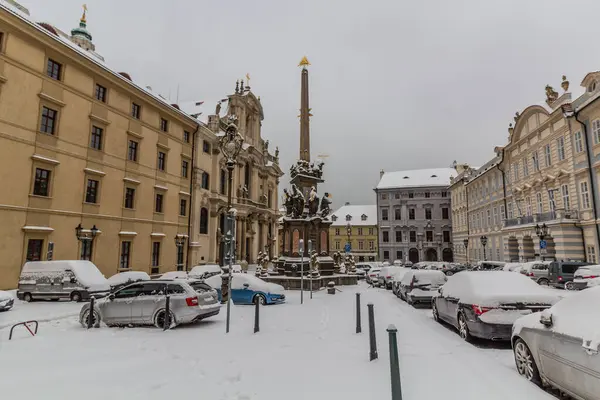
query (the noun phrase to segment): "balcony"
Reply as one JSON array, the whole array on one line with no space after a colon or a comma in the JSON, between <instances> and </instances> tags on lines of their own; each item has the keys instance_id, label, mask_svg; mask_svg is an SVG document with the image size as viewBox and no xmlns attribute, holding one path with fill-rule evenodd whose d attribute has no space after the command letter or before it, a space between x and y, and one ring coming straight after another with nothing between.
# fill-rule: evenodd
<instances>
[{"instance_id":1,"label":"balcony","mask_svg":"<svg viewBox=\"0 0 600 400\"><path fill-rule=\"evenodd\" d=\"M579 219L578 210L571 210L557 209L554 211L544 213L534 214L530 216L524 216L512 219L504 219L504 228L533 224L544 222L548 222L553 221L561 222L567 220L570 222L572 222Z\"/></svg>"}]
</instances>

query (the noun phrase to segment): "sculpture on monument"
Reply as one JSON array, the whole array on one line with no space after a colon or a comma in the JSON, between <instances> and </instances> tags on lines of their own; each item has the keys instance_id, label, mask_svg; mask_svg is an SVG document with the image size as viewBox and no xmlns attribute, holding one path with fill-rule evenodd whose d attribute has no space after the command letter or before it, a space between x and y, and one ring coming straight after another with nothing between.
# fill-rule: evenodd
<instances>
[{"instance_id":1,"label":"sculpture on monument","mask_svg":"<svg viewBox=\"0 0 600 400\"><path fill-rule=\"evenodd\" d=\"M345 264L346 268L346 272L350 274L354 274L356 273L356 269L354 257L352 254L348 254L346 257Z\"/></svg>"},{"instance_id":2,"label":"sculpture on monument","mask_svg":"<svg viewBox=\"0 0 600 400\"><path fill-rule=\"evenodd\" d=\"M317 192L315 187L313 185L309 194L308 205L308 215L310 216L314 216L318 213L319 205L319 200Z\"/></svg>"},{"instance_id":3,"label":"sculpture on monument","mask_svg":"<svg viewBox=\"0 0 600 400\"><path fill-rule=\"evenodd\" d=\"M310 268L311 274L314 278L315 277L319 276L319 266L318 255L316 251L315 252L314 250L310 256Z\"/></svg>"},{"instance_id":4,"label":"sculpture on monument","mask_svg":"<svg viewBox=\"0 0 600 400\"><path fill-rule=\"evenodd\" d=\"M320 217L324 219L328 217L331 212L331 207L330 209L331 202L329 199L329 194L327 191L322 198L320 202Z\"/></svg>"},{"instance_id":5,"label":"sculpture on monument","mask_svg":"<svg viewBox=\"0 0 600 400\"><path fill-rule=\"evenodd\" d=\"M288 191L287 188L284 188L284 199L283 203L286 210L285 215L287 216L291 216L293 212L293 201L292 197Z\"/></svg>"},{"instance_id":6,"label":"sculpture on monument","mask_svg":"<svg viewBox=\"0 0 600 400\"><path fill-rule=\"evenodd\" d=\"M297 218L302 217L304 211L305 201L304 196L295 184L292 184L292 192L291 196L292 200L292 217Z\"/></svg>"}]
</instances>

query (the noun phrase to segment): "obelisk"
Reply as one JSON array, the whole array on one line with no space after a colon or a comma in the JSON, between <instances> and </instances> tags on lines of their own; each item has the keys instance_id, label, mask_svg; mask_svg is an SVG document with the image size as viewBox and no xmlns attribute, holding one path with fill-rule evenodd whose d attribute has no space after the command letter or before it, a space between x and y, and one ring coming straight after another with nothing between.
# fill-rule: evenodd
<instances>
[{"instance_id":1,"label":"obelisk","mask_svg":"<svg viewBox=\"0 0 600 400\"><path fill-rule=\"evenodd\" d=\"M310 161L310 127L309 129L310 121L309 95L308 80L308 71L306 67L310 64L305 55L298 65L302 67L301 78L301 97L300 120L300 150L299 159L301 160Z\"/></svg>"}]
</instances>

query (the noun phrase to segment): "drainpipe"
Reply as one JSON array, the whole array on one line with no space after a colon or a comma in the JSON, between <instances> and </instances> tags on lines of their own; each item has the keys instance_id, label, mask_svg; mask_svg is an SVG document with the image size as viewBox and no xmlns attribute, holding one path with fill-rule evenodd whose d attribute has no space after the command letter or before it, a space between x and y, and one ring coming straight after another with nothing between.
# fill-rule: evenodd
<instances>
[{"instance_id":1,"label":"drainpipe","mask_svg":"<svg viewBox=\"0 0 600 400\"><path fill-rule=\"evenodd\" d=\"M187 244L186 267L186 271L190 271L191 269L190 257L191 253L192 227L193 218L194 218L193 212L194 206L193 208L194 198L195 200L194 191L195 168L196 146L196 137L200 127L200 123L198 123L195 130L192 134L192 154L190 174L190 187L189 189L190 193L188 209L188 222L187 233L188 237Z\"/></svg>"},{"instance_id":2,"label":"drainpipe","mask_svg":"<svg viewBox=\"0 0 600 400\"><path fill-rule=\"evenodd\" d=\"M600 244L600 226L597 222L598 211L596 199L597 187L595 180L592 174L592 153L589 142L588 137L587 129L587 125L578 119L580 112L586 107L592 104L600 98L600 97L596 97L596 98L584 107L574 112L574 116L576 121L582 125L584 134L586 151L586 155L589 173L588 173L590 184L590 188L592 200L594 221L596 237L596 244ZM586 257L586 249L584 246L584 257ZM583 234L583 227L582 229L582 236Z\"/></svg>"},{"instance_id":3,"label":"drainpipe","mask_svg":"<svg viewBox=\"0 0 600 400\"><path fill-rule=\"evenodd\" d=\"M501 173L502 177L503 197L505 220L508 216L508 213L506 195L506 183L505 170L504 170L500 167L504 159L505 153L505 148L503 147L501 151L501 158L496 167ZM511 262L510 258L508 262Z\"/></svg>"}]
</instances>

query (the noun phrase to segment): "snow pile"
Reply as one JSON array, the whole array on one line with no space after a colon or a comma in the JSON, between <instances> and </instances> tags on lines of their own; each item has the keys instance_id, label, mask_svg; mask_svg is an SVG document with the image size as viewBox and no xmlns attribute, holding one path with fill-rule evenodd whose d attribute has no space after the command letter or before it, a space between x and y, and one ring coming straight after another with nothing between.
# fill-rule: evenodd
<instances>
[{"instance_id":1,"label":"snow pile","mask_svg":"<svg viewBox=\"0 0 600 400\"><path fill-rule=\"evenodd\" d=\"M508 263L504 265L503 270L506 271L513 272L515 268L520 267L523 265L520 263Z\"/></svg>"},{"instance_id":2,"label":"snow pile","mask_svg":"<svg viewBox=\"0 0 600 400\"><path fill-rule=\"evenodd\" d=\"M111 286L115 286L140 281L150 280L150 276L146 272L140 271L127 271L125 272L118 273L108 278L108 282Z\"/></svg>"},{"instance_id":3,"label":"snow pile","mask_svg":"<svg viewBox=\"0 0 600 400\"><path fill-rule=\"evenodd\" d=\"M267 282L253 275L247 274L233 274L231 285L232 290L239 290L244 288L244 284L248 284L250 290L274 294L284 294L285 291L283 286L276 284ZM220 290L222 281L221 275L216 275L206 279L205 282L215 289Z\"/></svg>"},{"instance_id":4,"label":"snow pile","mask_svg":"<svg viewBox=\"0 0 600 400\"><path fill-rule=\"evenodd\" d=\"M223 271L222 270L220 266L215 264L208 264L204 265L200 265L193 267L189 273L189 277L201 278L205 276L207 274L219 274Z\"/></svg>"},{"instance_id":5,"label":"snow pile","mask_svg":"<svg viewBox=\"0 0 600 400\"><path fill-rule=\"evenodd\" d=\"M88 261L79 261L69 261L69 265L80 283L93 290L110 290L110 287L106 278L92 262Z\"/></svg>"},{"instance_id":6,"label":"snow pile","mask_svg":"<svg viewBox=\"0 0 600 400\"><path fill-rule=\"evenodd\" d=\"M511 303L540 304L554 304L561 299L556 293L545 289L524 275L505 271L465 271L450 277L442 290L443 296L458 298L462 304L474 304L489 307L497 307L502 304Z\"/></svg>"},{"instance_id":7,"label":"snow pile","mask_svg":"<svg viewBox=\"0 0 600 400\"><path fill-rule=\"evenodd\" d=\"M587 281L588 282L587 285L588 288L599 286L600 286L600 278L595 278Z\"/></svg>"},{"instance_id":8,"label":"snow pile","mask_svg":"<svg viewBox=\"0 0 600 400\"><path fill-rule=\"evenodd\" d=\"M0 301L10 300L14 298L9 292L0 290Z\"/></svg>"},{"instance_id":9,"label":"snow pile","mask_svg":"<svg viewBox=\"0 0 600 400\"><path fill-rule=\"evenodd\" d=\"M163 274L158 278L161 279L186 279L189 277L188 276L187 272L183 271L170 271Z\"/></svg>"}]
</instances>

